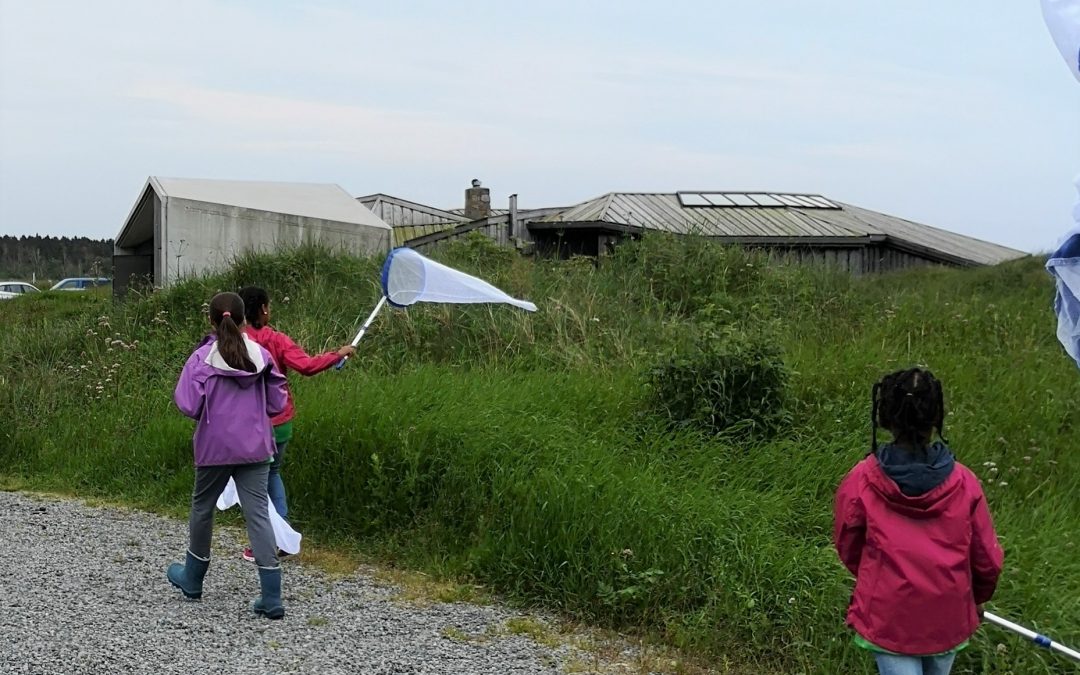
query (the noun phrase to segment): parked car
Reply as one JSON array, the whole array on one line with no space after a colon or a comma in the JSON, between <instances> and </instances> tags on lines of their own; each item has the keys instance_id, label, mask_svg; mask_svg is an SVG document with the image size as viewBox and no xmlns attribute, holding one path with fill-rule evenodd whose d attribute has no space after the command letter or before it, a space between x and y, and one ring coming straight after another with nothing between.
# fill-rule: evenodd
<instances>
[{"instance_id":1,"label":"parked car","mask_svg":"<svg viewBox=\"0 0 1080 675\"><path fill-rule=\"evenodd\" d=\"M12 299L27 294L39 292L39 289L30 283L14 281L0 281L0 300Z\"/></svg>"},{"instance_id":2,"label":"parked car","mask_svg":"<svg viewBox=\"0 0 1080 675\"><path fill-rule=\"evenodd\" d=\"M67 278L62 280L50 288L50 290L80 291L111 284L111 279L105 278L76 277L78 278Z\"/></svg>"}]
</instances>

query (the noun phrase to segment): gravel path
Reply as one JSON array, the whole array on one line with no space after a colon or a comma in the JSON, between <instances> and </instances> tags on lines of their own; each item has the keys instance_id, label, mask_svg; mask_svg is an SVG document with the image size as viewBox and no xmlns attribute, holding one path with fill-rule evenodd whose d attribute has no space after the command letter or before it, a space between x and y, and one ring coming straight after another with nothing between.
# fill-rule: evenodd
<instances>
[{"instance_id":1,"label":"gravel path","mask_svg":"<svg viewBox=\"0 0 1080 675\"><path fill-rule=\"evenodd\" d=\"M73 501L0 491L0 673L68 674L83 673L258 673L471 674L562 673L577 658L570 647L549 648L504 630L506 620L521 615L505 608L454 603L423 607L393 601L397 589L359 573L344 579L332 579L315 568L288 561L284 565L285 620L272 622L254 617L249 608L258 591L256 570L237 555L241 545L231 528L215 529L214 554L202 601L187 601L165 581L165 567L186 549L186 523L136 511L92 507Z\"/></svg>"}]
</instances>

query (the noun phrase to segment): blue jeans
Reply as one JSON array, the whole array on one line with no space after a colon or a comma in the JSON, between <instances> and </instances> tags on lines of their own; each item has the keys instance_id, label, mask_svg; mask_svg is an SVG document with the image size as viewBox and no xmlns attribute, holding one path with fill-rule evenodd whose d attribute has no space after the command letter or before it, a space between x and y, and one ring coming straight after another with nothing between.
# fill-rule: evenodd
<instances>
[{"instance_id":1,"label":"blue jeans","mask_svg":"<svg viewBox=\"0 0 1080 675\"><path fill-rule=\"evenodd\" d=\"M267 493L275 509L282 519L287 520L288 509L284 484L280 473L283 462L283 455L288 441L277 443L269 469L267 480Z\"/></svg>"},{"instance_id":2,"label":"blue jeans","mask_svg":"<svg viewBox=\"0 0 1080 675\"><path fill-rule=\"evenodd\" d=\"M949 675L955 656L955 652L936 656L909 656L874 653L880 675Z\"/></svg>"}]
</instances>

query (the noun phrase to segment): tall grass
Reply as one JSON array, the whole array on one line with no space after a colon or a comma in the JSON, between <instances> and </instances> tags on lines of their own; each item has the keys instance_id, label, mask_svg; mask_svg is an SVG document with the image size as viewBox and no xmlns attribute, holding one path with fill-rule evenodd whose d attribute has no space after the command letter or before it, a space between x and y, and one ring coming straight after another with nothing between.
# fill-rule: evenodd
<instances>
[{"instance_id":1,"label":"tall grass","mask_svg":"<svg viewBox=\"0 0 1080 675\"><path fill-rule=\"evenodd\" d=\"M830 547L831 499L836 483L869 449L869 385L884 372L914 363L929 365L945 383L948 411L946 434L961 460L982 478L1008 560L993 608L1072 643L1080 643L1080 460L1074 444L1080 377L1055 341L1051 283L1035 259L982 270L925 270L857 280L822 268L774 265L765 257L699 240L656 237L623 247L605 261L532 262L474 239L440 250L435 256L541 306L534 316L506 307L419 306L384 312L344 371L292 382L300 410L285 472L293 518L304 533L408 564L481 581L509 595L608 625L637 627L704 656L720 655L781 672L871 673L868 657L852 646L842 619L851 583ZM342 344L376 303L379 260L361 260L302 249L240 258L229 272L114 305L106 297L48 294L0 304L6 339L0 343L0 472L32 486L108 496L175 513L185 510L191 485L190 424L172 409L170 394L183 361L207 328L202 306L214 292L254 282L269 288L276 325L313 351ZM657 367L695 364L716 335L750 336L781 348L783 376L769 379L770 419L783 423L765 435L671 422L672 407L657 399ZM959 658L955 672L1069 673L1067 664L987 626ZM699 387L714 381L682 369L662 386ZM747 348L736 353L772 360L774 352Z\"/></svg>"}]
</instances>

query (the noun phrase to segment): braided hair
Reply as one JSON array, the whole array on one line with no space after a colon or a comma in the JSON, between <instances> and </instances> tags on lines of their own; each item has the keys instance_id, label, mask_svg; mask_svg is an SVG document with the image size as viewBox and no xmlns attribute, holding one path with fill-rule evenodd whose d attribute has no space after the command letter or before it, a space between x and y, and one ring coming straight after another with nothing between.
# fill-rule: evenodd
<instances>
[{"instance_id":1,"label":"braided hair","mask_svg":"<svg viewBox=\"0 0 1080 675\"><path fill-rule=\"evenodd\" d=\"M872 387L872 443L871 452L876 452L878 448L876 433L878 427L886 428L896 436L895 440L911 442L918 451L925 451L935 429L944 441L944 410L942 386L930 371L918 367L894 372L885 376Z\"/></svg>"}]
</instances>

